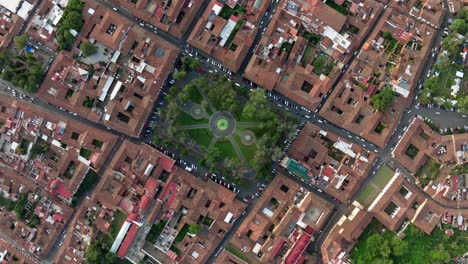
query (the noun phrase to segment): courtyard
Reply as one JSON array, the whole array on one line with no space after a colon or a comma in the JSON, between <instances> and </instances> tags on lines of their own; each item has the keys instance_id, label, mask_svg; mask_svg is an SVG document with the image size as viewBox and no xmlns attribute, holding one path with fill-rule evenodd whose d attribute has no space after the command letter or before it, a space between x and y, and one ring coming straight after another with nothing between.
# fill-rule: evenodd
<instances>
[{"instance_id":1,"label":"courtyard","mask_svg":"<svg viewBox=\"0 0 468 264\"><path fill-rule=\"evenodd\" d=\"M359 194L356 199L359 203L366 207L369 207L395 173L389 166L383 165L376 173L376 174L368 184L364 188Z\"/></svg>"}]
</instances>

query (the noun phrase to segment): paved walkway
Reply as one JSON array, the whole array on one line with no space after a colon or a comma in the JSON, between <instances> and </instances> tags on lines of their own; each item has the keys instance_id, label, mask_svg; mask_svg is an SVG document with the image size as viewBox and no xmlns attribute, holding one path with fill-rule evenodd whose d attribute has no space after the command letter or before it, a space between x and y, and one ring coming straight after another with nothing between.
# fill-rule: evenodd
<instances>
[{"instance_id":1,"label":"paved walkway","mask_svg":"<svg viewBox=\"0 0 468 264\"><path fill-rule=\"evenodd\" d=\"M208 148L215 146L214 145L218 139L219 138L213 137L209 145L208 144Z\"/></svg>"},{"instance_id":2,"label":"paved walkway","mask_svg":"<svg viewBox=\"0 0 468 264\"><path fill-rule=\"evenodd\" d=\"M209 124L196 124L194 125L189 125L179 126L176 128L181 129L196 129L209 128L208 125Z\"/></svg>"},{"instance_id":3,"label":"paved walkway","mask_svg":"<svg viewBox=\"0 0 468 264\"><path fill-rule=\"evenodd\" d=\"M226 111L227 112L217 112L212 115L209 120L209 127L214 136L218 138L223 138L230 137L234 132L236 128L236 121L234 117L233 117L231 113ZM228 123L227 128L223 130L219 128L217 122L222 119L223 119L227 121Z\"/></svg>"},{"instance_id":4,"label":"paved walkway","mask_svg":"<svg viewBox=\"0 0 468 264\"><path fill-rule=\"evenodd\" d=\"M208 102L208 105L211 110L213 113L217 112L216 108L213 105L207 96L202 89L199 89L197 88L201 95L203 96L204 100Z\"/></svg>"},{"instance_id":5,"label":"paved walkway","mask_svg":"<svg viewBox=\"0 0 468 264\"><path fill-rule=\"evenodd\" d=\"M255 179L256 175L256 173L249 165L239 148L237 144L232 136L229 136L228 138L235 150L238 156L244 164L244 165L248 171L242 175L242 178L247 179Z\"/></svg>"}]
</instances>

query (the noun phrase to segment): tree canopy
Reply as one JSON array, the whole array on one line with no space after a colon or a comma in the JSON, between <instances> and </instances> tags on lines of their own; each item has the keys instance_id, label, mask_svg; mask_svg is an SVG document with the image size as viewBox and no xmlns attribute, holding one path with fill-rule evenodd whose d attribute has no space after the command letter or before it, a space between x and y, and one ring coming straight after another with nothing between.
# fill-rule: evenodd
<instances>
[{"instance_id":1,"label":"tree canopy","mask_svg":"<svg viewBox=\"0 0 468 264\"><path fill-rule=\"evenodd\" d=\"M80 46L80 49L83 55L84 56L86 57L94 55L97 52L98 48L94 45L88 42L82 42Z\"/></svg>"},{"instance_id":2,"label":"tree canopy","mask_svg":"<svg viewBox=\"0 0 468 264\"><path fill-rule=\"evenodd\" d=\"M197 60L190 57L186 57L182 60L183 66L183 70L186 71L193 71L197 70L201 67L201 63Z\"/></svg>"},{"instance_id":3,"label":"tree canopy","mask_svg":"<svg viewBox=\"0 0 468 264\"><path fill-rule=\"evenodd\" d=\"M374 109L384 112L388 107L391 104L395 101L396 97L396 96L393 90L389 87L384 87L379 93L375 95L371 98L371 102Z\"/></svg>"},{"instance_id":4,"label":"tree canopy","mask_svg":"<svg viewBox=\"0 0 468 264\"><path fill-rule=\"evenodd\" d=\"M387 40L389 40L393 39L392 33L389 31L385 31L384 33L383 31L382 37Z\"/></svg>"},{"instance_id":5,"label":"tree canopy","mask_svg":"<svg viewBox=\"0 0 468 264\"><path fill-rule=\"evenodd\" d=\"M102 234L96 240L92 240L90 244L87 248L85 256L85 262L91 264L100 263L104 263L113 264L118 263L118 257L113 253L109 251L113 241L107 236Z\"/></svg>"},{"instance_id":6,"label":"tree canopy","mask_svg":"<svg viewBox=\"0 0 468 264\"><path fill-rule=\"evenodd\" d=\"M59 23L56 35L56 38L60 49L65 50L70 50L76 37L71 34L70 30L73 30L79 33L83 25L83 21L81 17L82 12L84 4L81 0L70 0L67 5L67 6Z\"/></svg>"},{"instance_id":7,"label":"tree canopy","mask_svg":"<svg viewBox=\"0 0 468 264\"><path fill-rule=\"evenodd\" d=\"M12 54L10 51L4 50L0 52L0 60L1 64L0 68L4 70L2 74L2 77L4 80L12 82L13 84L22 88L28 92L34 92L42 80L44 75L42 68L42 62L37 60L35 56L31 53L29 53L18 55Z\"/></svg>"},{"instance_id":8,"label":"tree canopy","mask_svg":"<svg viewBox=\"0 0 468 264\"><path fill-rule=\"evenodd\" d=\"M187 72L182 70L183 71L175 71L173 74L173 79L176 80L182 80L186 78L187 74Z\"/></svg>"},{"instance_id":9,"label":"tree canopy","mask_svg":"<svg viewBox=\"0 0 468 264\"><path fill-rule=\"evenodd\" d=\"M27 44L27 39L26 35L18 35L20 36L15 36L13 39L13 41L17 49L23 49Z\"/></svg>"},{"instance_id":10,"label":"tree canopy","mask_svg":"<svg viewBox=\"0 0 468 264\"><path fill-rule=\"evenodd\" d=\"M200 231L200 225L198 224L193 224L195 225L190 225L188 231L191 234L195 235L199 233Z\"/></svg>"}]
</instances>

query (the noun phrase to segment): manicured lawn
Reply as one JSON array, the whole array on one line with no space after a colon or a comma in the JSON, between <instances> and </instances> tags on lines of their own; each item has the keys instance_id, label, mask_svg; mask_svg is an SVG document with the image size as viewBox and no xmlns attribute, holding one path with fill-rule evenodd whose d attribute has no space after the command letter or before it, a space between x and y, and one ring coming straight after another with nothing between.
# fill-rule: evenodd
<instances>
[{"instance_id":1,"label":"manicured lawn","mask_svg":"<svg viewBox=\"0 0 468 264\"><path fill-rule=\"evenodd\" d=\"M394 174L395 172L388 167L388 166L383 165L369 183L365 187L359 194L356 199L360 203L365 207L369 207Z\"/></svg>"},{"instance_id":2,"label":"manicured lawn","mask_svg":"<svg viewBox=\"0 0 468 264\"><path fill-rule=\"evenodd\" d=\"M261 263L255 259L254 259L242 252L242 251L231 244L229 244L225 246L225 248L226 250L238 258L246 262L247 263L252 264Z\"/></svg>"},{"instance_id":3,"label":"manicured lawn","mask_svg":"<svg viewBox=\"0 0 468 264\"><path fill-rule=\"evenodd\" d=\"M431 158L429 158L424 165L421 166L415 175L415 177L419 179L420 183L424 186L426 185L432 180L436 179L436 178L439 173L440 164L438 162Z\"/></svg>"},{"instance_id":4,"label":"manicured lawn","mask_svg":"<svg viewBox=\"0 0 468 264\"><path fill-rule=\"evenodd\" d=\"M188 224L184 224L184 225L180 231L177 235L174 240L174 243L178 243L182 241L185 237L189 229L189 225Z\"/></svg>"},{"instance_id":5,"label":"manicured lawn","mask_svg":"<svg viewBox=\"0 0 468 264\"><path fill-rule=\"evenodd\" d=\"M207 128L203 128L201 129L190 129L184 130L189 136L191 138L197 142L197 144L207 147L208 147L213 137L213 135L209 129Z\"/></svg>"},{"instance_id":6,"label":"manicured lawn","mask_svg":"<svg viewBox=\"0 0 468 264\"><path fill-rule=\"evenodd\" d=\"M249 130L250 130L254 131L255 127L256 126L236 126L236 129L240 131Z\"/></svg>"},{"instance_id":7,"label":"manicured lawn","mask_svg":"<svg viewBox=\"0 0 468 264\"><path fill-rule=\"evenodd\" d=\"M195 119L189 114L182 111L181 110L177 116L175 123L176 126L192 125L199 124L208 124L208 120L204 118L200 119Z\"/></svg>"},{"instance_id":8,"label":"manicured lawn","mask_svg":"<svg viewBox=\"0 0 468 264\"><path fill-rule=\"evenodd\" d=\"M235 134L234 133L233 137L240 150L247 162L251 165L251 161L253 160L257 148L256 144L248 145L243 145L241 142L241 138L239 135Z\"/></svg>"},{"instance_id":9,"label":"manicured lawn","mask_svg":"<svg viewBox=\"0 0 468 264\"><path fill-rule=\"evenodd\" d=\"M223 154L223 157L230 158L234 158L238 157L236 152L230 141L218 139L218 140L214 145L214 147L218 148Z\"/></svg>"},{"instance_id":10,"label":"manicured lawn","mask_svg":"<svg viewBox=\"0 0 468 264\"><path fill-rule=\"evenodd\" d=\"M356 199L359 203L366 207L370 206L370 205L375 198L377 197L378 193L376 189L373 185L368 184L359 194Z\"/></svg>"},{"instance_id":11,"label":"manicured lawn","mask_svg":"<svg viewBox=\"0 0 468 264\"><path fill-rule=\"evenodd\" d=\"M80 200L83 195L88 190L94 186L99 180L99 176L95 171L91 170L89 170L84 179L78 188L78 189L74 195L72 201L72 206L76 205L77 201Z\"/></svg>"},{"instance_id":12,"label":"manicured lawn","mask_svg":"<svg viewBox=\"0 0 468 264\"><path fill-rule=\"evenodd\" d=\"M395 173L390 167L383 165L376 174L374 179L370 182L372 182L376 185L381 188L384 188L385 186Z\"/></svg>"},{"instance_id":13,"label":"manicured lawn","mask_svg":"<svg viewBox=\"0 0 468 264\"><path fill-rule=\"evenodd\" d=\"M312 57L312 52L314 51L314 47L311 45L307 45L304 51L301 63L305 66L306 64L310 63L310 61Z\"/></svg>"}]
</instances>

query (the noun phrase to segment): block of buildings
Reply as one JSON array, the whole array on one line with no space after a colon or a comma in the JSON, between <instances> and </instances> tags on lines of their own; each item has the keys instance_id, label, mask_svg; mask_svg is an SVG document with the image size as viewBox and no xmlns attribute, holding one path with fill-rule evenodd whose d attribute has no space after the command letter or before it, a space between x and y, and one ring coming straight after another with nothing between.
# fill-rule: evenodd
<instances>
[{"instance_id":1,"label":"block of buildings","mask_svg":"<svg viewBox=\"0 0 468 264\"><path fill-rule=\"evenodd\" d=\"M59 23L62 17L66 7L68 3L68 0L46 0L41 2L37 9L32 16L31 22L27 26L26 34L33 39L41 43L54 50L58 49L58 44L55 38Z\"/></svg>"},{"instance_id":2,"label":"block of buildings","mask_svg":"<svg viewBox=\"0 0 468 264\"><path fill-rule=\"evenodd\" d=\"M468 160L468 133L448 135L442 135L435 131L427 124L419 118L414 118L392 152L392 156L404 167L411 173L416 176L420 184L428 186L423 190L445 205L455 206L462 205L468 205L468 198L466 180L466 175L463 170ZM423 181L428 184L422 184L420 177L424 177L423 172L427 166L437 166L437 175L433 175L430 181ZM454 168L462 168L457 170L451 170Z\"/></svg>"},{"instance_id":3,"label":"block of buildings","mask_svg":"<svg viewBox=\"0 0 468 264\"><path fill-rule=\"evenodd\" d=\"M60 235L72 213L72 209L62 201L57 198L31 180L20 175L14 170L5 166L0 166L0 198L4 206L0 219L2 235L13 241L31 256L35 259L45 259L49 253L56 244Z\"/></svg>"},{"instance_id":4,"label":"block of buildings","mask_svg":"<svg viewBox=\"0 0 468 264\"><path fill-rule=\"evenodd\" d=\"M420 188L413 183L406 181L399 173L395 173L389 180L381 191L369 206L365 207L357 201L354 201L347 211L335 225L328 234L321 246L321 251L324 263L345 263L349 256L349 253L357 242L359 237L370 222L374 218L391 231L397 233L403 232L410 222L429 235L436 226L442 223L450 222L455 227L465 230L468 226L466 219L468 215L468 210L456 210L444 207L432 199L428 199Z\"/></svg>"},{"instance_id":5,"label":"block of buildings","mask_svg":"<svg viewBox=\"0 0 468 264\"><path fill-rule=\"evenodd\" d=\"M136 26L130 21L111 10L88 0L84 8L83 15L85 23L81 32L81 38L77 42L89 42L98 49L95 54L85 58L77 47L70 52L64 51L59 53L49 70L38 92L39 98L52 104L121 132L133 136L137 136L143 127L155 101L177 55L177 48L153 34Z\"/></svg>"},{"instance_id":6,"label":"block of buildings","mask_svg":"<svg viewBox=\"0 0 468 264\"><path fill-rule=\"evenodd\" d=\"M311 123L307 123L293 143L286 158L282 160L281 165L303 179L310 182L342 202L348 202L353 196L369 173L376 156L374 153L356 144L351 143L346 140Z\"/></svg>"},{"instance_id":7,"label":"block of buildings","mask_svg":"<svg viewBox=\"0 0 468 264\"><path fill-rule=\"evenodd\" d=\"M36 263L38 262L34 260L32 260L28 257L21 251L17 249L4 240L0 240L0 262L5 263L31 264Z\"/></svg>"},{"instance_id":8,"label":"block of buildings","mask_svg":"<svg viewBox=\"0 0 468 264\"><path fill-rule=\"evenodd\" d=\"M372 215L365 209L361 209L359 205L353 204L349 206L347 211L342 215L340 219L332 228L323 242L320 249L323 263L329 263L338 264L345 263L349 256L349 254L360 236L372 219Z\"/></svg>"},{"instance_id":9,"label":"block of buildings","mask_svg":"<svg viewBox=\"0 0 468 264\"><path fill-rule=\"evenodd\" d=\"M443 1L439 0L410 0L408 1L384 1L393 7L399 9L403 13L407 14L421 22L431 26L435 28L439 28L443 21L445 13L447 10Z\"/></svg>"},{"instance_id":10,"label":"block of buildings","mask_svg":"<svg viewBox=\"0 0 468 264\"><path fill-rule=\"evenodd\" d=\"M84 201L72 223L73 229L69 230L70 235L64 242L64 246L55 258L58 263L72 261L76 263L81 263L87 247L96 236L107 235L114 239L110 251L116 254L120 258L124 258L129 254L133 254L136 237L144 231L144 227L160 205L156 198L164 188L165 182L176 169L173 169L174 161L146 144L138 145L125 140L115 154L107 169L102 176L90 198Z\"/></svg>"},{"instance_id":11,"label":"block of buildings","mask_svg":"<svg viewBox=\"0 0 468 264\"><path fill-rule=\"evenodd\" d=\"M365 138L380 147L384 146L390 137L403 114L404 108L411 100L412 92L418 84L418 80L425 65L426 60L431 50L436 31L430 26L423 24L393 8L387 8L385 12L360 50L356 52L356 57L320 111L320 115L333 123ZM391 88L397 96L396 101L382 112L374 109L371 104L372 97L386 87Z\"/></svg>"},{"instance_id":12,"label":"block of buildings","mask_svg":"<svg viewBox=\"0 0 468 264\"><path fill-rule=\"evenodd\" d=\"M136 0L132 1L122 0L112 0L111 2L131 12L137 18L144 21L149 24L167 32L172 35L180 39L187 33L198 12L203 5L204 1L178 0L168 1L146 0Z\"/></svg>"},{"instance_id":13,"label":"block of buildings","mask_svg":"<svg viewBox=\"0 0 468 264\"><path fill-rule=\"evenodd\" d=\"M93 240L97 238L98 233L92 225L93 221L94 213L92 201L94 199L84 199L69 227L63 241L63 245L58 250L54 258L55 263L59 263L63 262L80 264L85 262L84 258L87 248ZM96 194L93 192L92 196Z\"/></svg>"},{"instance_id":14,"label":"block of buildings","mask_svg":"<svg viewBox=\"0 0 468 264\"><path fill-rule=\"evenodd\" d=\"M184 170L178 169L172 178L168 180L166 187L158 198L162 203L162 207L156 218L157 223L165 226L154 244L147 242L144 248L145 254L161 263L205 263L212 253L232 227L234 223L241 215L246 207L244 203L236 199L236 194L228 189L210 180L197 178Z\"/></svg>"},{"instance_id":15,"label":"block of buildings","mask_svg":"<svg viewBox=\"0 0 468 264\"><path fill-rule=\"evenodd\" d=\"M305 250L312 241L314 233L322 228L329 215L333 209L333 205L319 196L302 188L299 184L284 175L278 174L265 190L262 195L255 204L251 211L246 217L230 241L228 246L236 248L240 252L253 261L264 263L302 263L307 257Z\"/></svg>"},{"instance_id":16,"label":"block of buildings","mask_svg":"<svg viewBox=\"0 0 468 264\"><path fill-rule=\"evenodd\" d=\"M2 6L0 6L0 48L7 48L10 43L13 39L13 37L17 35L24 24L24 20L16 14L10 11Z\"/></svg>"},{"instance_id":17,"label":"block of buildings","mask_svg":"<svg viewBox=\"0 0 468 264\"><path fill-rule=\"evenodd\" d=\"M451 163L459 165L462 165L468 162L468 133L448 135L441 135L422 120L418 118L414 118L409 125L402 138L401 138L392 152L392 156L411 173L416 173L421 166L430 158L432 158L440 163Z\"/></svg>"},{"instance_id":18,"label":"block of buildings","mask_svg":"<svg viewBox=\"0 0 468 264\"><path fill-rule=\"evenodd\" d=\"M238 71L248 52L253 43L258 30L259 24L269 4L269 1L230 1L235 4L229 5L229 0L225 3L215 0L211 0L203 15L198 21L191 33L189 38L188 43L208 54L222 63L225 67L234 72Z\"/></svg>"},{"instance_id":19,"label":"block of buildings","mask_svg":"<svg viewBox=\"0 0 468 264\"><path fill-rule=\"evenodd\" d=\"M332 86L340 74L341 70L352 56L353 52L360 43L383 8L379 3L372 1L365 1L361 3L347 2L349 7L341 6L346 12L348 16L341 13L319 0L298 1L292 0L282 0L279 5L260 41L254 50L254 54L247 66L244 76L264 88L270 90L274 89L296 102L313 110Z\"/></svg>"},{"instance_id":20,"label":"block of buildings","mask_svg":"<svg viewBox=\"0 0 468 264\"><path fill-rule=\"evenodd\" d=\"M89 169L98 170L107 158L118 138L107 132L46 111L31 104L0 96L0 121L5 125L1 127L0 143L1 147L0 160L21 174L35 180L51 193L69 202L71 198L82 182Z\"/></svg>"}]
</instances>

